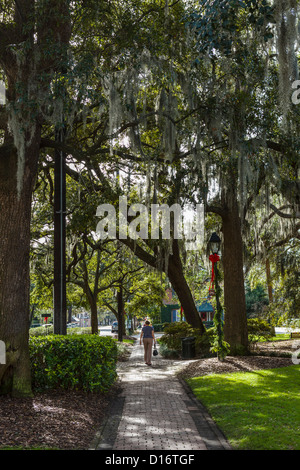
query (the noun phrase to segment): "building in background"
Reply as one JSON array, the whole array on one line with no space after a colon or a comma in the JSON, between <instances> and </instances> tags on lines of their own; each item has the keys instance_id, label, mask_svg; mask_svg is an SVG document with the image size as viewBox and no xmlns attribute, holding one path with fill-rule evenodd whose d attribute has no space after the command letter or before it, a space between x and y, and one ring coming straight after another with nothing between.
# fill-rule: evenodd
<instances>
[{"instance_id":1,"label":"building in background","mask_svg":"<svg viewBox=\"0 0 300 470\"><path fill-rule=\"evenodd\" d=\"M79 322L78 326L81 327L91 327L91 320L90 315L86 312L82 312L84 313L79 313L77 316L77 318Z\"/></svg>"},{"instance_id":2,"label":"building in background","mask_svg":"<svg viewBox=\"0 0 300 470\"><path fill-rule=\"evenodd\" d=\"M164 304L161 308L161 323L170 323L178 321L184 321L184 319L181 314L181 307L174 298L174 292L172 288L167 288L166 291L166 299L163 300L163 304Z\"/></svg>"}]
</instances>

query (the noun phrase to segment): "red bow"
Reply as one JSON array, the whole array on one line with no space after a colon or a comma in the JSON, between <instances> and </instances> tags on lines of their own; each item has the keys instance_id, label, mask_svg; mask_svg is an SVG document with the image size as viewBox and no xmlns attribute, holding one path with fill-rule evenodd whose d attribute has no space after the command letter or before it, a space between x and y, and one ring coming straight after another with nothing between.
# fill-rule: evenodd
<instances>
[{"instance_id":1,"label":"red bow","mask_svg":"<svg viewBox=\"0 0 300 470\"><path fill-rule=\"evenodd\" d=\"M219 255L215 254L213 254L209 256L209 259L212 263L212 273L210 285L209 290L214 287L214 275L215 277L214 267L215 263L217 263L220 259Z\"/></svg>"}]
</instances>

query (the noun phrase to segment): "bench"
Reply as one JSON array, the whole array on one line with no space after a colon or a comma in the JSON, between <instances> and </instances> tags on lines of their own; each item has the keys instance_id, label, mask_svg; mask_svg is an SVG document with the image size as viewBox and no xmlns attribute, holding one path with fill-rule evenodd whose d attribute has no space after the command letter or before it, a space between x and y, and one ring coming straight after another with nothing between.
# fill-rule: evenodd
<instances>
[{"instance_id":1,"label":"bench","mask_svg":"<svg viewBox=\"0 0 300 470\"><path fill-rule=\"evenodd\" d=\"M300 332L291 332L291 336L290 334L291 339L294 338L300 338Z\"/></svg>"}]
</instances>

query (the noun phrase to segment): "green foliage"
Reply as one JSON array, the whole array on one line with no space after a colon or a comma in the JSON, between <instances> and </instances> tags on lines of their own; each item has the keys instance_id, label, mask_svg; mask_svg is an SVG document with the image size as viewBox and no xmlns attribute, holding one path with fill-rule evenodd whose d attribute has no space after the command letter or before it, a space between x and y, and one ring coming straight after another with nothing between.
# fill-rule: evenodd
<instances>
[{"instance_id":1,"label":"green foliage","mask_svg":"<svg viewBox=\"0 0 300 470\"><path fill-rule=\"evenodd\" d=\"M252 348L256 345L257 342L270 340L270 338L274 335L274 331L272 327L267 321L256 318L251 318L253 319L248 319L248 335L249 343Z\"/></svg>"},{"instance_id":2,"label":"green foliage","mask_svg":"<svg viewBox=\"0 0 300 470\"><path fill-rule=\"evenodd\" d=\"M170 359L179 358L180 358L180 353L179 351L174 349L170 349L165 343L161 343L160 346L159 352L162 357Z\"/></svg>"},{"instance_id":3,"label":"green foliage","mask_svg":"<svg viewBox=\"0 0 300 470\"><path fill-rule=\"evenodd\" d=\"M166 324L164 323L155 323L151 326L153 326L155 332L160 332L164 330Z\"/></svg>"},{"instance_id":4,"label":"green foliage","mask_svg":"<svg viewBox=\"0 0 300 470\"><path fill-rule=\"evenodd\" d=\"M112 338L106 337L100 337L96 335L69 335L65 336L53 335L46 336L35 336L31 337L29 342L32 374L32 385L35 390L44 390L53 388L74 389L80 389L89 392L107 392L116 379L117 344Z\"/></svg>"},{"instance_id":5,"label":"green foliage","mask_svg":"<svg viewBox=\"0 0 300 470\"><path fill-rule=\"evenodd\" d=\"M230 346L224 339L223 322L222 317L223 309L220 300L221 294L222 294L220 286L221 275L219 270L216 264L215 271L215 278L216 300L216 310L214 316L214 326L215 333L213 341L211 348L211 352L216 353L218 358L223 361L230 351Z\"/></svg>"},{"instance_id":6,"label":"green foliage","mask_svg":"<svg viewBox=\"0 0 300 470\"><path fill-rule=\"evenodd\" d=\"M269 304L268 299L265 289L262 285L258 285L253 289L251 289L250 286L246 286L245 295L246 293L246 304L247 316L250 316L254 314L260 313L264 306Z\"/></svg>"},{"instance_id":7,"label":"green foliage","mask_svg":"<svg viewBox=\"0 0 300 470\"><path fill-rule=\"evenodd\" d=\"M120 361L126 361L130 355L130 347L128 343L124 342L118 342L114 340L116 342L117 348L117 360Z\"/></svg>"},{"instance_id":8,"label":"green foliage","mask_svg":"<svg viewBox=\"0 0 300 470\"><path fill-rule=\"evenodd\" d=\"M49 334L53 334L54 332L53 330L54 328L52 324L47 325L49 326L41 326L29 329L29 334L31 337L36 336L45 336Z\"/></svg>"},{"instance_id":9,"label":"green foliage","mask_svg":"<svg viewBox=\"0 0 300 470\"><path fill-rule=\"evenodd\" d=\"M213 54L217 50L226 55L232 54L232 47L234 40L239 40L242 28L253 26L260 32L264 42L266 42L273 37L271 26L274 22L273 11L272 7L264 0L260 1L250 1L232 0L222 1L216 0L209 2L203 0L199 2L199 11L194 11L190 14L189 21L189 25L196 30L197 36L198 47L201 52Z\"/></svg>"},{"instance_id":10,"label":"green foliage","mask_svg":"<svg viewBox=\"0 0 300 470\"><path fill-rule=\"evenodd\" d=\"M76 334L80 335L85 334L91 334L92 332L92 331L91 327L76 327L72 328L68 328L67 330L67 334L70 335Z\"/></svg>"},{"instance_id":11,"label":"green foliage","mask_svg":"<svg viewBox=\"0 0 300 470\"><path fill-rule=\"evenodd\" d=\"M276 290L274 294L274 301L278 306L277 311L280 311L290 318L295 318L299 317L300 307L299 271L300 259L300 245L299 240L295 239L289 241L289 243L285 246L280 248L275 254L275 271L272 275L278 279L276 285Z\"/></svg>"},{"instance_id":12,"label":"green foliage","mask_svg":"<svg viewBox=\"0 0 300 470\"><path fill-rule=\"evenodd\" d=\"M206 356L210 354L209 353L210 346L213 340L214 330L212 329L202 335L200 329L193 328L186 322L176 322L169 324L164 327L164 335L160 339L160 344L164 346L160 349L162 354L169 355L177 355L181 352L182 346L181 339L185 337L195 337L195 349L196 355Z\"/></svg>"},{"instance_id":13,"label":"green foliage","mask_svg":"<svg viewBox=\"0 0 300 470\"><path fill-rule=\"evenodd\" d=\"M160 310L163 298L165 294L165 286L162 284L160 276L156 273L148 273L142 270L142 274L137 275L132 280L132 285L131 289L133 293L127 305L128 311L130 311L133 315L145 317L147 315L149 315L152 321L159 321L160 315Z\"/></svg>"},{"instance_id":14,"label":"green foliage","mask_svg":"<svg viewBox=\"0 0 300 470\"><path fill-rule=\"evenodd\" d=\"M218 331L216 327L215 331L215 335L214 335L212 344L210 350L212 353L216 353L217 357L221 360L224 360L227 355L229 354L230 350L230 345L223 339L223 335L218 335Z\"/></svg>"}]
</instances>

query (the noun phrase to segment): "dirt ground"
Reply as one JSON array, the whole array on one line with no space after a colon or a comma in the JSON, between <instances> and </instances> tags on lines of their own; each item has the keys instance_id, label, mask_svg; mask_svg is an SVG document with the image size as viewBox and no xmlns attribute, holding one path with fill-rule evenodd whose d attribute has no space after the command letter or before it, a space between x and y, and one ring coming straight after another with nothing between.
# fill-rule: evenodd
<instances>
[{"instance_id":1,"label":"dirt ground","mask_svg":"<svg viewBox=\"0 0 300 470\"><path fill-rule=\"evenodd\" d=\"M109 396L79 392L49 391L43 394L36 394L34 398L16 399L6 396L0 396L0 450L7 447L34 448L47 448L73 450L88 449L90 444L93 439L103 420L109 404L109 400L113 399L114 393L118 393L118 384ZM242 371L281 367L292 365L291 357L274 357L259 354L290 353L294 351L296 341L282 341L271 343L266 343L256 350L257 356L228 357L221 363L215 358L201 359L190 362L181 374L188 377L227 372Z\"/></svg>"}]
</instances>

